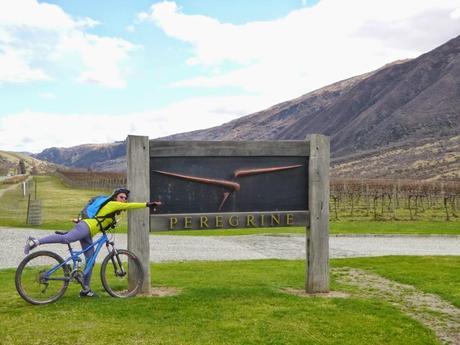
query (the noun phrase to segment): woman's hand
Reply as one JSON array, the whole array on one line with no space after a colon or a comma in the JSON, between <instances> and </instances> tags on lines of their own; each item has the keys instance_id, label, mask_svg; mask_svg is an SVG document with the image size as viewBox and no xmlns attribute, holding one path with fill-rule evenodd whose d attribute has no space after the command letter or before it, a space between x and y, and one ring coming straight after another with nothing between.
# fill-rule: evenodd
<instances>
[{"instance_id":1,"label":"woman's hand","mask_svg":"<svg viewBox=\"0 0 460 345\"><path fill-rule=\"evenodd\" d=\"M148 201L150 202L146 202L146 206L154 210L155 211L158 206L162 205L162 202L158 201Z\"/></svg>"}]
</instances>

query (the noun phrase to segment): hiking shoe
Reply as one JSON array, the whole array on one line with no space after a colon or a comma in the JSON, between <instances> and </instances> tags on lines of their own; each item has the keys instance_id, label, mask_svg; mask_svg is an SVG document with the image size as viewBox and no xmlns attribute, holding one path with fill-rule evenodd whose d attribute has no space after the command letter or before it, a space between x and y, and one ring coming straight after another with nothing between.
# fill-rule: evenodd
<instances>
[{"instance_id":1,"label":"hiking shoe","mask_svg":"<svg viewBox=\"0 0 460 345\"><path fill-rule=\"evenodd\" d=\"M27 255L28 255L30 251L39 245L39 241L36 238L30 237L29 236L24 247L24 254Z\"/></svg>"},{"instance_id":2,"label":"hiking shoe","mask_svg":"<svg viewBox=\"0 0 460 345\"><path fill-rule=\"evenodd\" d=\"M95 298L100 297L90 289L86 290L81 290L79 294L81 298L82 297L90 297Z\"/></svg>"}]
</instances>

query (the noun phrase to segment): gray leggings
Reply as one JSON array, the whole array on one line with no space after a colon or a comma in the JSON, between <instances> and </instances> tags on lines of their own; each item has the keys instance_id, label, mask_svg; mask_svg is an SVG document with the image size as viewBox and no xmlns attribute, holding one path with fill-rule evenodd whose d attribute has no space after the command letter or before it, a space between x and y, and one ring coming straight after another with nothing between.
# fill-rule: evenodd
<instances>
[{"instance_id":1,"label":"gray leggings","mask_svg":"<svg viewBox=\"0 0 460 345\"><path fill-rule=\"evenodd\" d=\"M81 221L70 231L63 235L54 234L38 239L40 244L44 244L59 243L66 244L79 241L83 250L93 243L88 226L85 222ZM92 270L84 277L84 283L85 287L89 287L90 282L91 278ZM84 253L86 261L87 262L94 252L94 247Z\"/></svg>"}]
</instances>

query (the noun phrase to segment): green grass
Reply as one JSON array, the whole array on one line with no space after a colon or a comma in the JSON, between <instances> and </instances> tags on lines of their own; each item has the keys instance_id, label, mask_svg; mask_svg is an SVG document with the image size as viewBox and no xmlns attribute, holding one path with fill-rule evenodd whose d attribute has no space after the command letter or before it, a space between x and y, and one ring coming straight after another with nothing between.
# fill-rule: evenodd
<instances>
[{"instance_id":1,"label":"green grass","mask_svg":"<svg viewBox=\"0 0 460 345\"><path fill-rule=\"evenodd\" d=\"M430 257L386 256L388 257L368 258L360 258L333 260L332 262L334 267L353 267L371 271L389 279L414 286L424 292L436 294L460 308L460 276L459 272L460 262L460 256L454 256Z\"/></svg>"},{"instance_id":2,"label":"green grass","mask_svg":"<svg viewBox=\"0 0 460 345\"><path fill-rule=\"evenodd\" d=\"M439 344L433 333L386 302L361 298L308 298L295 296L284 293L279 289L287 287L302 289L304 282L304 261L263 260L259 261L163 263L152 265L152 279L155 285L175 287L183 290L179 296L158 298L140 297L124 300L111 298L100 290L99 277L95 273L93 286L102 297L98 299L81 299L77 297L78 288L74 285L59 302L45 306L32 306L20 299L14 289L14 270L0 270L0 338L2 344L73 344L78 343L97 344L118 343L131 344L330 344ZM407 262L405 275L409 277L425 271L424 277L432 277L429 268L438 258L430 258L425 262L410 258L403 258ZM392 270L393 264L389 258L371 259L365 263L373 269ZM437 266L438 271L452 271L452 265L460 265L459 258L448 258ZM354 260L333 260L332 266L361 266L365 262ZM458 278L451 289L459 290ZM337 285L332 279L332 288L337 289ZM417 284L422 280L414 277Z\"/></svg>"},{"instance_id":3,"label":"green grass","mask_svg":"<svg viewBox=\"0 0 460 345\"><path fill-rule=\"evenodd\" d=\"M68 230L72 228L73 224L70 220L76 217L87 201L95 195L103 194L107 194L109 191L99 190L99 191L69 188L62 184L58 178L53 176L37 176L33 178L37 184L37 198L42 201L42 216L43 224L35 228L48 229L57 229ZM4 196L0 198L0 225L4 226L21 227L31 227L26 224L27 216L27 208L28 196L24 197L21 192L19 185L16 189L6 192ZM35 199L35 188L32 191L32 199Z\"/></svg>"},{"instance_id":4,"label":"green grass","mask_svg":"<svg viewBox=\"0 0 460 345\"><path fill-rule=\"evenodd\" d=\"M99 191L69 188L64 185L55 176L39 176L35 178L37 182L37 197L42 200L43 210L43 224L35 228L69 230L74 225L69 221L76 216L87 201L95 195L110 193L106 190ZM339 234L437 234L460 235L460 222L457 217L450 221L433 220L399 221L350 220L346 216L343 220L330 222L330 234ZM17 189L6 192L0 199L0 226L23 227L30 227L26 224L27 206L27 197L23 197L19 185ZM301 227L289 227L284 228L238 229L181 231L171 231L157 232L157 234L191 235L196 236L216 236L262 234L282 234L291 233L303 234L306 230ZM127 232L127 218L125 213L117 230L117 232Z\"/></svg>"},{"instance_id":5,"label":"green grass","mask_svg":"<svg viewBox=\"0 0 460 345\"><path fill-rule=\"evenodd\" d=\"M460 235L460 221L337 221L332 221L330 224L330 233L333 234L410 234L427 234L438 235L442 234L451 235Z\"/></svg>"}]
</instances>

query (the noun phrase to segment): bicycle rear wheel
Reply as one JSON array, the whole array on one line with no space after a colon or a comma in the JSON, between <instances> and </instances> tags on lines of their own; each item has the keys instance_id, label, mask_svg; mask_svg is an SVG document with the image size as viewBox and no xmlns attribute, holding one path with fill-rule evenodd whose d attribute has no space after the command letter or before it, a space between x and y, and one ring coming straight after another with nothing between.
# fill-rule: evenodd
<instances>
[{"instance_id":1,"label":"bicycle rear wheel","mask_svg":"<svg viewBox=\"0 0 460 345\"><path fill-rule=\"evenodd\" d=\"M65 261L60 256L55 253L48 251L39 251L26 256L19 265L16 271L15 280L16 288L19 294L23 299L32 304L45 304L53 302L59 299L65 292L69 283L68 277L69 273L65 271L65 267L60 267L50 274L50 271Z\"/></svg>"},{"instance_id":2,"label":"bicycle rear wheel","mask_svg":"<svg viewBox=\"0 0 460 345\"><path fill-rule=\"evenodd\" d=\"M141 289L143 281L143 271L141 263L135 254L127 250L119 249L116 254L112 252L105 257L101 265L101 280L104 288L111 296L116 297L123 298L135 296Z\"/></svg>"}]
</instances>

